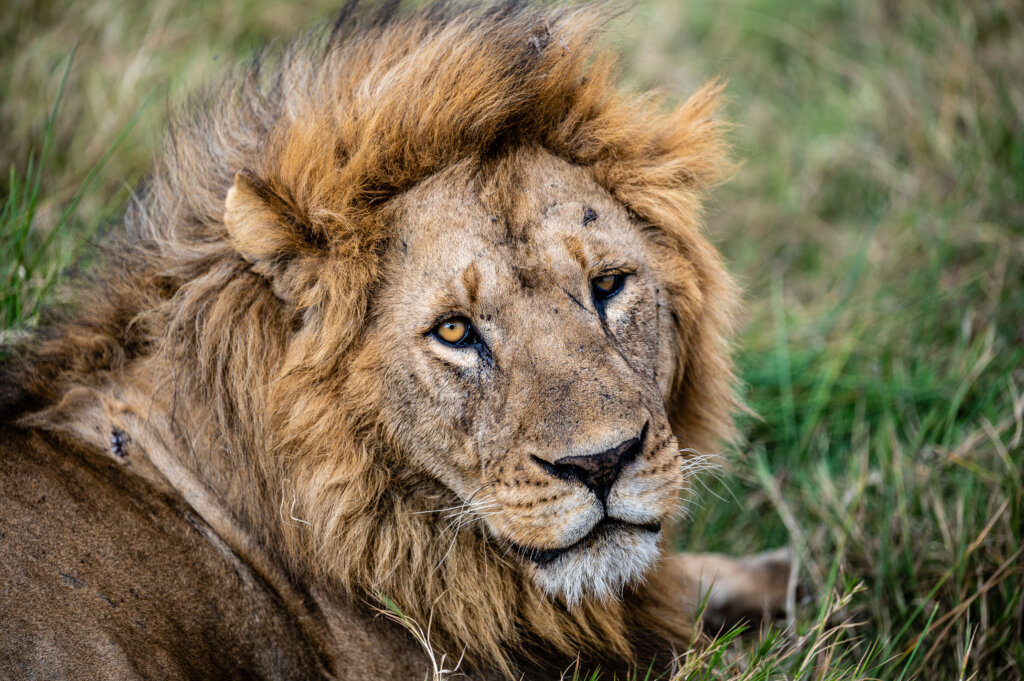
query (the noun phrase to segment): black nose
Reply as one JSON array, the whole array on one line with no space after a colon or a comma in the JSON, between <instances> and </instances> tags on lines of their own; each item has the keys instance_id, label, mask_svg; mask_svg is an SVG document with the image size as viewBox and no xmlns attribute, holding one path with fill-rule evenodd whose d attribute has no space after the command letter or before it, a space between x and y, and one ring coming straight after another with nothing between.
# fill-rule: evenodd
<instances>
[{"instance_id":1,"label":"black nose","mask_svg":"<svg viewBox=\"0 0 1024 681\"><path fill-rule=\"evenodd\" d=\"M601 503L605 504L610 491L622 468L637 457L641 448L643 436L628 440L612 448L596 454L565 457L550 463L535 457L536 461L551 474L564 480L578 480L595 493Z\"/></svg>"}]
</instances>

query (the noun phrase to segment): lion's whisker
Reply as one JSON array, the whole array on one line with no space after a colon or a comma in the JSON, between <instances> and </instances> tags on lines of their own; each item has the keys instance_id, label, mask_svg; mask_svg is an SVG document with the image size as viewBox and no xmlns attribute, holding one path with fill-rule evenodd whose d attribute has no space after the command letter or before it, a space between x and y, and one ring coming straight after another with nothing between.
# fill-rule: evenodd
<instances>
[{"instance_id":1,"label":"lion's whisker","mask_svg":"<svg viewBox=\"0 0 1024 681\"><path fill-rule=\"evenodd\" d=\"M440 533L441 537L451 532L452 538L446 551L430 574L434 574L444 563L456 544L460 530L478 520L500 513L502 509L501 503L494 499L486 499L473 508L473 497L486 487L493 486L493 481L480 486L461 507L454 507L463 509L444 518L451 520Z\"/></svg>"},{"instance_id":2,"label":"lion's whisker","mask_svg":"<svg viewBox=\"0 0 1024 681\"><path fill-rule=\"evenodd\" d=\"M692 480L707 492L723 502L728 503L728 500L709 487L701 474L707 472L717 481L724 485L735 501L735 495L724 478L718 455L703 454L693 448L684 448L677 451L682 454L686 453L694 455L684 459L681 464L681 470L687 476L688 480ZM690 495L696 497L698 505L703 503L699 494L692 487L687 490Z\"/></svg>"},{"instance_id":3,"label":"lion's whisker","mask_svg":"<svg viewBox=\"0 0 1024 681\"><path fill-rule=\"evenodd\" d=\"M462 510L444 516L445 519L457 518L470 512L474 511L478 512L500 508L500 504L494 500L489 502L486 502L474 508L470 505L465 506Z\"/></svg>"},{"instance_id":4,"label":"lion's whisker","mask_svg":"<svg viewBox=\"0 0 1024 681\"><path fill-rule=\"evenodd\" d=\"M460 504L443 508L412 512L411 515L416 515L438 513L459 509L463 509L471 504L476 494L487 488L491 487L497 482L492 480L482 484L465 500Z\"/></svg>"}]
</instances>

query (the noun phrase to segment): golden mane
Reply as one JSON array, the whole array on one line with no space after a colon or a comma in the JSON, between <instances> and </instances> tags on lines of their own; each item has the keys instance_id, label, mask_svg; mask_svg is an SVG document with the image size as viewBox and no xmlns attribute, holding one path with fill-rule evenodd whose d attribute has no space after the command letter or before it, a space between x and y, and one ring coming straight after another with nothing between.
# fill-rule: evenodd
<instances>
[{"instance_id":1,"label":"golden mane","mask_svg":"<svg viewBox=\"0 0 1024 681\"><path fill-rule=\"evenodd\" d=\"M314 31L213 87L171 122L167 147L147 183L133 196L125 217L126 232L108 242L104 263L70 315L52 322L4 379L7 413L38 411L84 385L98 390L141 368L172 393L172 421L179 448L210 453L186 460L298 584L314 579L358 599L385 593L421 623L432 617L435 646L510 670L509 654L533 646L571 654L583 649L606 655L629 655L631 628L644 622L672 641L688 635L688 621L650 612L633 601L588 604L571 612L548 598L473 527L442 539L446 518L420 511L458 501L439 485L406 470L375 402L377 357L360 339L380 283L381 259L394 233L383 215L387 200L458 161L489 159L507 149L535 145L582 167L634 214L656 227L680 336L670 415L681 445L705 451L732 434L733 382L728 350L734 292L714 250L699 233L704 194L729 169L720 124L714 117L721 86L711 83L672 111L655 98L625 94L617 88L614 55L597 47L610 13L600 7L535 8L514 2L480 10L441 3L409 14L388 7L364 12L350 2L329 31ZM280 198L295 228L290 237L257 229L237 232L225 226L225 198L239 171L243 180Z\"/></svg>"}]
</instances>

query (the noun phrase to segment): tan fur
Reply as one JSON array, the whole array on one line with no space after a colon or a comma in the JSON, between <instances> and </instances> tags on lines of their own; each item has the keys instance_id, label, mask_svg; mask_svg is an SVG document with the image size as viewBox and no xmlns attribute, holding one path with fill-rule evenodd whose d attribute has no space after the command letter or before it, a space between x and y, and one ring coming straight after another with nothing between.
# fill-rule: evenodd
<instances>
[{"instance_id":1,"label":"tan fur","mask_svg":"<svg viewBox=\"0 0 1024 681\"><path fill-rule=\"evenodd\" d=\"M607 15L595 7L455 9L438 6L407 14L344 10L330 35L313 33L219 86L192 113L173 122L167 151L125 215L127 234L113 241L95 283L82 287L75 311L32 341L6 379L5 412L23 426L64 433L102 446L110 428L124 428L156 469L238 554L282 593L313 588L320 613L385 594L431 630L436 648L511 675L528 660L549 654L623 663L655 644L664 652L690 644L692 583L669 584L672 569L643 566L651 586L631 577L619 597L568 599L547 594L529 562L509 550L509 541L537 550L564 545L594 503L585 490L546 476L534 461L611 446L649 424L644 452L608 505L669 523L697 453L711 453L733 436L731 413L737 408L729 349L735 294L718 255L699 229L702 200L729 168L716 111L721 88L712 82L673 110L654 97L623 94L615 85L614 56L594 49ZM427 318L415 316L422 309L465 313L495 334L494 371L504 383L471 396L459 375L484 369L429 343ZM602 263L620 258L638 265L630 307L610 313L605 335L583 295ZM82 404L103 404L103 415L85 420ZM580 297L563 293L573 277L584 277ZM581 223L585 206L599 215L593 226ZM623 533L606 540L611 548L633 541ZM435 511L466 505L465 517Z\"/></svg>"}]
</instances>

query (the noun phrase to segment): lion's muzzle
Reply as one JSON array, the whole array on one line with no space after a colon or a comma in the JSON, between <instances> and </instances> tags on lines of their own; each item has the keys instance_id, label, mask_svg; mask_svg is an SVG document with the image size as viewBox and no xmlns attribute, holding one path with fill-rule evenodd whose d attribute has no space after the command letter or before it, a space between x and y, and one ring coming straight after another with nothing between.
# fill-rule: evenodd
<instances>
[{"instance_id":1,"label":"lion's muzzle","mask_svg":"<svg viewBox=\"0 0 1024 681\"><path fill-rule=\"evenodd\" d=\"M624 467L636 459L642 449L648 426L645 424L639 437L632 438L616 446L596 454L567 456L550 463L536 456L531 457L541 468L551 475L562 480L577 481L581 483L595 494L603 507L607 508L607 499L612 487Z\"/></svg>"}]
</instances>

